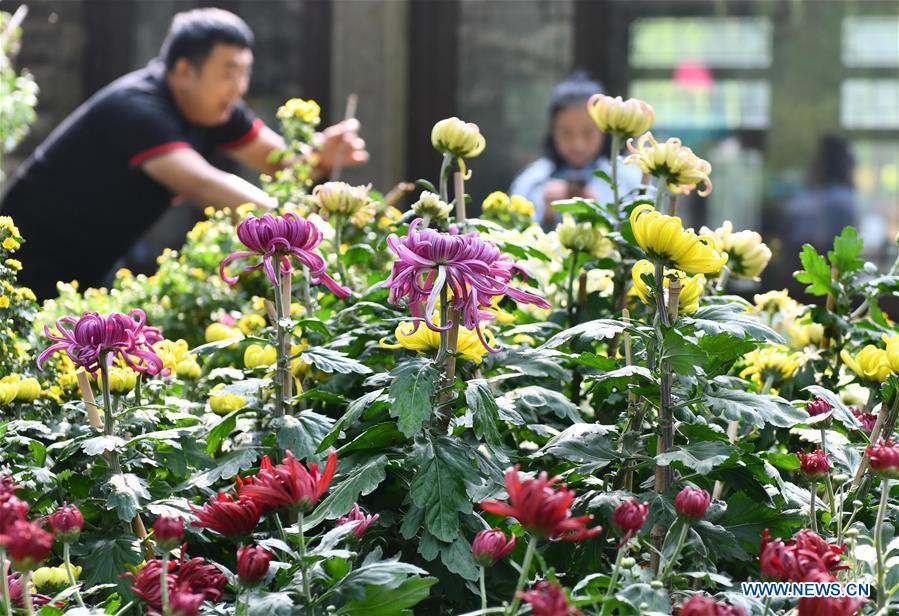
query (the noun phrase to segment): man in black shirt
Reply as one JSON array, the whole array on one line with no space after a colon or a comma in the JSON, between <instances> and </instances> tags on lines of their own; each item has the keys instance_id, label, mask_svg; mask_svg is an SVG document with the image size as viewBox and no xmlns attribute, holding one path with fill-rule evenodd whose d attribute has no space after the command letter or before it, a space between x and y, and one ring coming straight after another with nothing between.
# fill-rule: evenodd
<instances>
[{"instance_id":1,"label":"man in black shirt","mask_svg":"<svg viewBox=\"0 0 899 616\"><path fill-rule=\"evenodd\" d=\"M145 68L123 76L94 95L58 126L17 171L0 207L0 214L12 216L26 241L17 256L24 266L18 279L42 299L55 295L55 282L77 280L84 286L99 286L115 263L177 198L204 206L231 207L250 201L270 208L278 205L258 187L212 166L207 159L216 149L261 172L271 173L280 168L266 161L271 151L285 147L282 138L256 118L242 101L249 82L253 59L253 34L239 17L218 9L199 9L175 15L159 57ZM314 177L324 177L340 156L343 164L358 164L368 160L363 141L357 137L358 121L352 119L326 129Z\"/></svg>"}]
</instances>

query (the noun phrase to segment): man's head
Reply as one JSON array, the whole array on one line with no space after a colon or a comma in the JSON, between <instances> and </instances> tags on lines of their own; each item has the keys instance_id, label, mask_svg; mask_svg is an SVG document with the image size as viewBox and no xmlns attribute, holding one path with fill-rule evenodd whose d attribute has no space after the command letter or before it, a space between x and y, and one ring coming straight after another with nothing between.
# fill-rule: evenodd
<instances>
[{"instance_id":1,"label":"man's head","mask_svg":"<svg viewBox=\"0 0 899 616\"><path fill-rule=\"evenodd\" d=\"M233 104L247 91L253 60L252 48L254 40L253 33L242 19L231 13L220 9L208 8L179 13L174 18L160 52L166 67L166 77L180 111L193 123L210 126L224 123L230 116Z\"/></svg>"}]
</instances>

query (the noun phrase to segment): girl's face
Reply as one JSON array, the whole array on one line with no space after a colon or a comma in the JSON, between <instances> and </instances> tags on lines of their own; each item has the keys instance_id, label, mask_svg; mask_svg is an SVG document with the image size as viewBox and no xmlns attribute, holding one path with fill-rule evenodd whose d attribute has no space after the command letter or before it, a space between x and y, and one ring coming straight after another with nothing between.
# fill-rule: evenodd
<instances>
[{"instance_id":1,"label":"girl's face","mask_svg":"<svg viewBox=\"0 0 899 616\"><path fill-rule=\"evenodd\" d=\"M603 145L604 135L597 127L588 113L585 106L570 106L557 113L554 120L552 133L555 147L557 151L565 161L574 167L585 167L598 156Z\"/></svg>"}]
</instances>

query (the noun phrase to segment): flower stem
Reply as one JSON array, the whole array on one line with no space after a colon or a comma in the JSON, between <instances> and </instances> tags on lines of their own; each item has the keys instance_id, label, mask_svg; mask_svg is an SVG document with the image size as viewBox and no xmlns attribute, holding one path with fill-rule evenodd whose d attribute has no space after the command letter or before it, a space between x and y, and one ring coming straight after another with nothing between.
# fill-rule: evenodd
<instances>
[{"instance_id":1,"label":"flower stem","mask_svg":"<svg viewBox=\"0 0 899 616\"><path fill-rule=\"evenodd\" d=\"M73 570L72 569L70 554L70 544L67 540L63 545L64 565L66 569L70 585L74 590L74 594L78 605L82 608L86 607L75 579Z\"/></svg>"},{"instance_id":2,"label":"flower stem","mask_svg":"<svg viewBox=\"0 0 899 616\"><path fill-rule=\"evenodd\" d=\"M481 608L482 611L487 609L487 598L485 580L485 568L481 565L480 570L479 580L480 584Z\"/></svg>"},{"instance_id":3,"label":"flower stem","mask_svg":"<svg viewBox=\"0 0 899 616\"><path fill-rule=\"evenodd\" d=\"M292 389L290 369L290 340L289 333L281 323L283 319L289 318L290 307L289 302L289 286L291 281L290 275L281 273L280 284L275 288L276 328L277 374L277 387L275 417L283 417L288 408L288 400L292 393Z\"/></svg>"},{"instance_id":4,"label":"flower stem","mask_svg":"<svg viewBox=\"0 0 899 616\"><path fill-rule=\"evenodd\" d=\"M29 569L22 574L22 596L25 613L26 616L32 616L33 612L33 609L31 593L31 578L32 574Z\"/></svg>"},{"instance_id":5,"label":"flower stem","mask_svg":"<svg viewBox=\"0 0 899 616\"><path fill-rule=\"evenodd\" d=\"M877 557L877 578L878 582L877 602L878 610L882 610L886 603L887 595L887 591L885 583L885 572L882 538L883 523L889 498L890 486L890 478L883 477L881 486L882 492L874 529L874 545Z\"/></svg>"},{"instance_id":6,"label":"flower stem","mask_svg":"<svg viewBox=\"0 0 899 616\"><path fill-rule=\"evenodd\" d=\"M831 522L836 524L836 504L830 472L825 475L825 484L828 500L829 508L831 516ZM826 431L822 424L820 428L821 438L821 445L823 453L827 456L826 435Z\"/></svg>"},{"instance_id":7,"label":"flower stem","mask_svg":"<svg viewBox=\"0 0 899 616\"><path fill-rule=\"evenodd\" d=\"M104 412L104 434L107 436L115 436L115 421L110 392L108 369L105 362L101 361L100 366L102 385ZM120 464L117 451L113 448L106 452L111 474L121 474L122 470Z\"/></svg>"},{"instance_id":8,"label":"flower stem","mask_svg":"<svg viewBox=\"0 0 899 616\"><path fill-rule=\"evenodd\" d=\"M768 615L770 611L770 605L772 600L772 596L770 594L766 599L763 608L763 615L761 616L768 616Z\"/></svg>"},{"instance_id":9,"label":"flower stem","mask_svg":"<svg viewBox=\"0 0 899 616\"><path fill-rule=\"evenodd\" d=\"M141 390L143 373L138 373L135 383L134 394L135 406L140 407L142 403L142 392Z\"/></svg>"},{"instance_id":10,"label":"flower stem","mask_svg":"<svg viewBox=\"0 0 899 616\"><path fill-rule=\"evenodd\" d=\"M440 199L446 203L448 200L448 183L449 167L452 162L452 155L445 153L441 164L439 180L439 189Z\"/></svg>"},{"instance_id":11,"label":"flower stem","mask_svg":"<svg viewBox=\"0 0 899 616\"><path fill-rule=\"evenodd\" d=\"M670 558L665 564L662 573L659 578L662 581L666 580L670 573L685 543L687 535L689 531L690 525L683 521L680 531L675 549Z\"/></svg>"},{"instance_id":12,"label":"flower stem","mask_svg":"<svg viewBox=\"0 0 899 616\"><path fill-rule=\"evenodd\" d=\"M298 515L299 551L299 556L302 574L303 590L305 601L305 610L306 614L311 616L312 612L312 598L306 561L306 554L304 532L303 528L304 516L302 510Z\"/></svg>"},{"instance_id":13,"label":"flower stem","mask_svg":"<svg viewBox=\"0 0 899 616\"><path fill-rule=\"evenodd\" d=\"M816 533L818 532L817 526L816 511L817 482L812 481L811 485L810 500L810 525L812 530Z\"/></svg>"},{"instance_id":14,"label":"flower stem","mask_svg":"<svg viewBox=\"0 0 899 616\"><path fill-rule=\"evenodd\" d=\"M12 616L12 611L11 600L9 594L9 584L7 574L7 565L6 552L4 547L0 546L0 598L3 602L5 616Z\"/></svg>"},{"instance_id":15,"label":"flower stem","mask_svg":"<svg viewBox=\"0 0 899 616\"><path fill-rule=\"evenodd\" d=\"M536 551L537 543L537 539L531 535L528 545L516 587L512 602L507 613L510 616L514 616L519 608L521 601L519 594L523 589L526 582L529 577L529 571L531 562Z\"/></svg>"},{"instance_id":16,"label":"flower stem","mask_svg":"<svg viewBox=\"0 0 899 616\"><path fill-rule=\"evenodd\" d=\"M613 594L620 574L620 565L627 548L627 542L625 542L618 550L611 577L606 593L603 599L603 605L601 613L601 616L605 616L607 609L607 603Z\"/></svg>"},{"instance_id":17,"label":"flower stem","mask_svg":"<svg viewBox=\"0 0 899 616\"><path fill-rule=\"evenodd\" d=\"M579 253L576 249L572 251L571 258L571 262L569 270L566 307L567 309L569 326L573 326L574 310L575 306L574 299L574 283L577 272L577 268Z\"/></svg>"},{"instance_id":18,"label":"flower stem","mask_svg":"<svg viewBox=\"0 0 899 616\"><path fill-rule=\"evenodd\" d=\"M168 571L168 565L170 554L167 549L163 551L162 559L162 564L160 578L161 602L162 612L163 616L168 616L169 612L169 600L167 575Z\"/></svg>"},{"instance_id":19,"label":"flower stem","mask_svg":"<svg viewBox=\"0 0 899 616\"><path fill-rule=\"evenodd\" d=\"M718 277L715 288L716 293L722 293L726 290L726 286L729 280L730 276L730 269L725 265L722 269Z\"/></svg>"},{"instance_id":20,"label":"flower stem","mask_svg":"<svg viewBox=\"0 0 899 616\"><path fill-rule=\"evenodd\" d=\"M611 146L611 174L613 195L614 211L617 215L619 208L620 201L618 179L618 160L621 147L621 136L613 132Z\"/></svg>"},{"instance_id":21,"label":"flower stem","mask_svg":"<svg viewBox=\"0 0 899 616\"><path fill-rule=\"evenodd\" d=\"M348 284L347 277L342 258L341 252L343 228L344 225L343 216L338 214L335 218L335 246L337 267L341 282L345 285Z\"/></svg>"}]
</instances>

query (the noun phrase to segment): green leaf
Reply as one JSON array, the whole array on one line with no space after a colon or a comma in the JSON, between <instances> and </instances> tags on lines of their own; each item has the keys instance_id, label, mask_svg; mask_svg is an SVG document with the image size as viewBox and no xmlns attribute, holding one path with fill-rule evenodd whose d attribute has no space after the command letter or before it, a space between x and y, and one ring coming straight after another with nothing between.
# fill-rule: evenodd
<instances>
[{"instance_id":1,"label":"green leaf","mask_svg":"<svg viewBox=\"0 0 899 616\"><path fill-rule=\"evenodd\" d=\"M611 338L625 329L626 324L622 322L610 319L600 319L583 323L557 333L544 343L537 349L554 349L564 344L572 339L581 337L591 340L598 340L607 338Z\"/></svg>"},{"instance_id":2,"label":"green leaf","mask_svg":"<svg viewBox=\"0 0 899 616\"><path fill-rule=\"evenodd\" d=\"M692 526L706 545L713 546L711 553L714 562L729 561L749 561L752 557L736 540L733 534L721 526L705 520L701 520Z\"/></svg>"},{"instance_id":3,"label":"green leaf","mask_svg":"<svg viewBox=\"0 0 899 616\"><path fill-rule=\"evenodd\" d=\"M289 592L281 592L263 591L254 589L247 595L245 605L247 606L246 613L247 616L288 616L293 612L294 601Z\"/></svg>"},{"instance_id":4,"label":"green leaf","mask_svg":"<svg viewBox=\"0 0 899 616\"><path fill-rule=\"evenodd\" d=\"M800 469L800 462L796 454L789 454L773 452L768 452L763 455L767 461L777 468L789 471L794 471Z\"/></svg>"},{"instance_id":5,"label":"green leaf","mask_svg":"<svg viewBox=\"0 0 899 616\"><path fill-rule=\"evenodd\" d=\"M426 190L431 192L437 194L438 192L437 188L429 181L425 179L416 179L415 184L426 189Z\"/></svg>"},{"instance_id":6,"label":"green leaf","mask_svg":"<svg viewBox=\"0 0 899 616\"><path fill-rule=\"evenodd\" d=\"M765 529L769 529L772 536L790 536L794 528L803 524L804 518L798 514L791 514L767 507L763 504L741 492L737 492L727 499L727 510L715 522L733 535L737 540L738 544L751 554L757 554L761 535Z\"/></svg>"},{"instance_id":7,"label":"green leaf","mask_svg":"<svg viewBox=\"0 0 899 616\"><path fill-rule=\"evenodd\" d=\"M561 379L567 372L559 363L556 357L559 353L532 349L512 348L496 356L496 364L509 368L515 368L527 376ZM506 332L506 336L510 336L512 332Z\"/></svg>"},{"instance_id":8,"label":"green leaf","mask_svg":"<svg viewBox=\"0 0 899 616\"><path fill-rule=\"evenodd\" d=\"M478 580L478 566L472 554L470 542L464 536L459 536L451 543L439 542L441 562L446 566L449 571L471 581Z\"/></svg>"},{"instance_id":9,"label":"green leaf","mask_svg":"<svg viewBox=\"0 0 899 616\"><path fill-rule=\"evenodd\" d=\"M221 442L236 429L237 415L248 410L245 406L244 408L233 411L222 417L218 423L210 429L206 438L207 443L206 450L208 454L213 455L218 448Z\"/></svg>"},{"instance_id":10,"label":"green leaf","mask_svg":"<svg viewBox=\"0 0 899 616\"><path fill-rule=\"evenodd\" d=\"M72 559L84 568L80 579L84 588L90 588L102 584L114 584L123 592L130 592L131 579L118 577L127 571L125 565L138 565L143 559L140 548L139 541L130 537L118 537L97 540L87 543L75 543L72 549L78 560Z\"/></svg>"},{"instance_id":11,"label":"green leaf","mask_svg":"<svg viewBox=\"0 0 899 616\"><path fill-rule=\"evenodd\" d=\"M696 367L705 365L707 354L696 344L691 341L676 329L669 329L665 335L662 359L667 360L673 372L686 375L696 374Z\"/></svg>"},{"instance_id":12,"label":"green leaf","mask_svg":"<svg viewBox=\"0 0 899 616\"><path fill-rule=\"evenodd\" d=\"M244 397L249 397L256 396L260 390L271 385L273 379L265 378L251 378L231 383L215 391L215 395L230 395L232 394Z\"/></svg>"},{"instance_id":13,"label":"green leaf","mask_svg":"<svg viewBox=\"0 0 899 616\"><path fill-rule=\"evenodd\" d=\"M828 252L828 257L832 265L836 267L841 275L861 269L864 265L864 261L858 257L863 248L863 241L854 227L848 226L842 230L841 235L834 238L834 249Z\"/></svg>"},{"instance_id":14,"label":"green leaf","mask_svg":"<svg viewBox=\"0 0 899 616\"><path fill-rule=\"evenodd\" d=\"M729 459L738 449L730 444L718 441L701 441L682 446L676 447L655 457L657 463L662 466L667 466L673 461L678 461L702 475L706 474Z\"/></svg>"},{"instance_id":15,"label":"green leaf","mask_svg":"<svg viewBox=\"0 0 899 616\"><path fill-rule=\"evenodd\" d=\"M211 342L195 347L189 351L190 354L201 355L209 354L217 350L228 347L232 345L235 345L244 339L244 334L240 334L234 337L224 340Z\"/></svg>"},{"instance_id":16,"label":"green leaf","mask_svg":"<svg viewBox=\"0 0 899 616\"><path fill-rule=\"evenodd\" d=\"M375 560L371 561L367 558L363 564L349 573L333 586L332 590L338 591L357 601L364 601L366 593L366 586L377 586L386 589L395 589L399 587L405 582L409 575L427 575L426 571L408 563L400 562L397 557L385 560Z\"/></svg>"},{"instance_id":17,"label":"green leaf","mask_svg":"<svg viewBox=\"0 0 899 616\"><path fill-rule=\"evenodd\" d=\"M334 419L306 410L294 415L286 415L272 420L272 426L277 432L277 443L279 448L291 451L297 459L303 459L313 456L316 452L319 446L334 424Z\"/></svg>"},{"instance_id":18,"label":"green leaf","mask_svg":"<svg viewBox=\"0 0 899 616\"><path fill-rule=\"evenodd\" d=\"M804 269L793 274L797 281L809 284L805 291L813 295L825 295L830 294L839 295L839 289L833 284L831 269L824 257L818 254L814 247L806 243L800 255L800 260Z\"/></svg>"},{"instance_id":19,"label":"green leaf","mask_svg":"<svg viewBox=\"0 0 899 616\"><path fill-rule=\"evenodd\" d=\"M491 445L496 447L501 445L501 436L498 428L500 421L498 408L495 396L486 380L482 379L470 379L466 388L465 398L473 417L473 428L476 436L484 440Z\"/></svg>"},{"instance_id":20,"label":"green leaf","mask_svg":"<svg viewBox=\"0 0 899 616\"><path fill-rule=\"evenodd\" d=\"M255 463L258 454L253 448L242 448L216 459L216 466L206 471L196 475L174 488L174 492L195 488L208 488L221 479L230 479L236 476L240 472L252 467Z\"/></svg>"},{"instance_id":21,"label":"green leaf","mask_svg":"<svg viewBox=\"0 0 899 616\"><path fill-rule=\"evenodd\" d=\"M310 347L303 350L300 355L301 359L307 363L314 365L318 369L328 373L333 373L348 374L352 373L361 374L370 374L372 370L360 362L349 357L346 353L332 349L321 347Z\"/></svg>"},{"instance_id":22,"label":"green leaf","mask_svg":"<svg viewBox=\"0 0 899 616\"><path fill-rule=\"evenodd\" d=\"M376 255L375 250L370 246L366 244L355 244L349 248L343 256L344 263L350 265L368 262Z\"/></svg>"},{"instance_id":23,"label":"green leaf","mask_svg":"<svg viewBox=\"0 0 899 616\"><path fill-rule=\"evenodd\" d=\"M843 424L843 425L851 430L861 430L861 425L859 421L845 405L839 396L824 388L816 385L804 388L814 396L820 396L827 400L833 408L832 416Z\"/></svg>"},{"instance_id":24,"label":"green leaf","mask_svg":"<svg viewBox=\"0 0 899 616\"><path fill-rule=\"evenodd\" d=\"M354 424L368 407L380 398L385 389L381 388L364 395L352 401L348 406L347 410L344 414L334 425L331 430L323 439L318 449L318 452L324 451L335 443L346 426ZM383 404L386 404L386 400L383 400Z\"/></svg>"},{"instance_id":25,"label":"green leaf","mask_svg":"<svg viewBox=\"0 0 899 616\"><path fill-rule=\"evenodd\" d=\"M389 421L376 424L368 428L349 442L339 448L338 451L339 456L344 456L349 453L368 450L381 451L396 443L401 443L405 441L404 435L398 431L395 422Z\"/></svg>"},{"instance_id":26,"label":"green leaf","mask_svg":"<svg viewBox=\"0 0 899 616\"><path fill-rule=\"evenodd\" d=\"M114 451L123 447L125 442L122 438L112 435L101 435L88 439L82 443L82 449L87 455L94 456L98 456L108 451Z\"/></svg>"},{"instance_id":27,"label":"green leaf","mask_svg":"<svg viewBox=\"0 0 899 616\"><path fill-rule=\"evenodd\" d=\"M141 498L149 500L150 495L146 488L146 482L135 474L128 473L126 474L116 474L111 476L107 483L108 492L106 505L108 509L115 509L120 520L130 523L139 510Z\"/></svg>"},{"instance_id":28,"label":"green leaf","mask_svg":"<svg viewBox=\"0 0 899 616\"><path fill-rule=\"evenodd\" d=\"M600 424L579 423L568 428L554 437L538 452L535 456L551 455L559 459L575 463L578 472L589 475L606 466L612 461L617 459L621 456L615 450L608 436L608 429Z\"/></svg>"},{"instance_id":29,"label":"green leaf","mask_svg":"<svg viewBox=\"0 0 899 616\"><path fill-rule=\"evenodd\" d=\"M460 514L472 514L472 506L465 489L464 479L472 474L471 454L457 441L444 436L416 442L412 454L412 468L417 470L410 486L409 494L413 503L425 510L425 525L434 537L443 541L452 542L460 534Z\"/></svg>"},{"instance_id":30,"label":"green leaf","mask_svg":"<svg viewBox=\"0 0 899 616\"><path fill-rule=\"evenodd\" d=\"M734 302L726 304L719 304L701 307L690 316L679 317L680 321L694 325L698 329L710 335L727 334L739 338L749 338L780 343L784 342L783 338L776 332L762 323L752 314L747 312L744 304Z\"/></svg>"},{"instance_id":31,"label":"green leaf","mask_svg":"<svg viewBox=\"0 0 899 616\"><path fill-rule=\"evenodd\" d=\"M429 360L419 359L399 364L390 374L395 378L389 389L389 395L393 403L390 409L390 416L398 418L397 426L405 436L410 437L417 435L421 430L423 422L431 416L433 411L432 400L435 391L439 373Z\"/></svg>"},{"instance_id":32,"label":"green leaf","mask_svg":"<svg viewBox=\"0 0 899 616\"><path fill-rule=\"evenodd\" d=\"M307 516L304 520L304 530L313 528L325 519L335 519L347 513L360 496L369 494L383 482L386 476L387 456L381 455L359 466L355 467L338 483L330 488L327 497L320 502L311 515Z\"/></svg>"},{"instance_id":33,"label":"green leaf","mask_svg":"<svg viewBox=\"0 0 899 616\"><path fill-rule=\"evenodd\" d=\"M610 186L614 185L611 177L604 170L598 169L593 171L594 176L603 180L609 184Z\"/></svg>"},{"instance_id":34,"label":"green leaf","mask_svg":"<svg viewBox=\"0 0 899 616\"><path fill-rule=\"evenodd\" d=\"M415 577L406 579L398 588L390 589L375 585L365 587L365 599L350 601L336 611L338 615L354 616L412 616L411 608L427 598L430 587L437 582L437 578L429 577Z\"/></svg>"},{"instance_id":35,"label":"green leaf","mask_svg":"<svg viewBox=\"0 0 899 616\"><path fill-rule=\"evenodd\" d=\"M703 396L703 402L713 411L729 420L739 420L760 428L766 425L772 425L778 427L791 427L807 419L808 415L802 410L798 409L779 396L757 394L737 389L717 386L718 379L710 383Z\"/></svg>"},{"instance_id":36,"label":"green leaf","mask_svg":"<svg viewBox=\"0 0 899 616\"><path fill-rule=\"evenodd\" d=\"M571 402L568 398L559 392L537 386L528 386L515 389L505 394L504 398L513 401L518 411L525 416L530 416L534 414L538 417L546 416L551 413L562 419L568 420L574 423L582 421L577 406Z\"/></svg>"}]
</instances>

